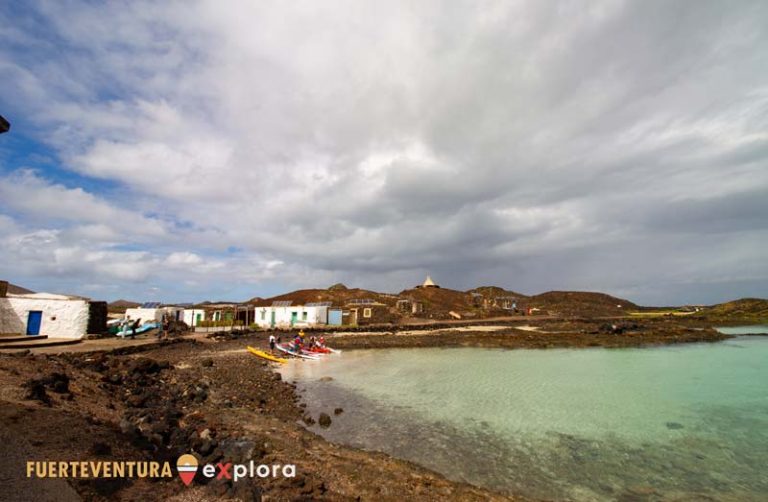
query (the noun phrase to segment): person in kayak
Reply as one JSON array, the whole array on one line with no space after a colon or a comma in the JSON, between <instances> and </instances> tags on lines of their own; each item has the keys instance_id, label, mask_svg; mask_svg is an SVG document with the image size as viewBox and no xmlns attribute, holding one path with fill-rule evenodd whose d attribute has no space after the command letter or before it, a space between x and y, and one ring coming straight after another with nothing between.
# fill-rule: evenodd
<instances>
[{"instance_id":1,"label":"person in kayak","mask_svg":"<svg viewBox=\"0 0 768 502\"><path fill-rule=\"evenodd\" d=\"M325 347L325 341L324 336L320 335L320 336L317 342L319 347Z\"/></svg>"},{"instance_id":2,"label":"person in kayak","mask_svg":"<svg viewBox=\"0 0 768 502\"><path fill-rule=\"evenodd\" d=\"M274 353L276 345L276 339L274 334L270 334L269 339L269 344L271 352L273 352Z\"/></svg>"},{"instance_id":3,"label":"person in kayak","mask_svg":"<svg viewBox=\"0 0 768 502\"><path fill-rule=\"evenodd\" d=\"M294 340L293 343L293 349L296 353L301 351L302 344L303 346L302 340L300 335L297 335Z\"/></svg>"}]
</instances>

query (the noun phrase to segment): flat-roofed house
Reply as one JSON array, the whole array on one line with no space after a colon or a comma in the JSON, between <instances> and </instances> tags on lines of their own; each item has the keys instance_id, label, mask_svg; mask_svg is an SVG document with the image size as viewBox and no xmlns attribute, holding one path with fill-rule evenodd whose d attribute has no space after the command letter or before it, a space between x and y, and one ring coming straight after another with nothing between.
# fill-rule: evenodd
<instances>
[{"instance_id":1,"label":"flat-roofed house","mask_svg":"<svg viewBox=\"0 0 768 502\"><path fill-rule=\"evenodd\" d=\"M8 293L9 287L8 282L0 281L0 334L7 334L37 336L45 336L52 338L80 339L89 333L99 334L106 331L107 302L96 302L84 297L49 293Z\"/></svg>"},{"instance_id":2,"label":"flat-roofed house","mask_svg":"<svg viewBox=\"0 0 768 502\"><path fill-rule=\"evenodd\" d=\"M293 305L293 302L289 300L274 301L269 305L263 302L254 306L254 323L263 328L279 328L283 329L295 327L309 327L321 325L326 325L328 322L328 312L331 302L314 302L301 305Z\"/></svg>"}]
</instances>

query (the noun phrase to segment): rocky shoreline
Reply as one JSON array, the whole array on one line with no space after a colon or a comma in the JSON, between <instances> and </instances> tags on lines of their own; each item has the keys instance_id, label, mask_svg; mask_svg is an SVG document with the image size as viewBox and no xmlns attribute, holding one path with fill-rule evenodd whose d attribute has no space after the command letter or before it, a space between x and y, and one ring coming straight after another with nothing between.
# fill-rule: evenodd
<instances>
[{"instance_id":1,"label":"rocky shoreline","mask_svg":"<svg viewBox=\"0 0 768 502\"><path fill-rule=\"evenodd\" d=\"M184 341L129 350L124 353L63 354L55 356L26 354L0 355L0 380L3 390L0 423L5 431L20 439L36 459L65 460L147 460L175 462L180 454L194 452L202 463L228 462L273 465L296 464L295 478L242 479L236 483L229 480L208 480L198 475L194 484L187 488L177 479L110 479L70 480L72 487L85 500L269 500L505 500L511 498L465 484L453 482L419 466L381 454L335 445L306 430L302 424L305 412L298 401L294 385L282 381L271 365L245 352L245 344L264 345L264 335L252 335L244 339L210 342ZM17 484L6 475L7 495L15 500L52 500L40 496L51 479ZM14 474L17 481L23 475L24 465L8 465L10 455L0 464L0 472Z\"/></svg>"},{"instance_id":2,"label":"rocky shoreline","mask_svg":"<svg viewBox=\"0 0 768 502\"><path fill-rule=\"evenodd\" d=\"M612 322L580 320L541 322L534 327L522 326L501 326L496 331L445 329L422 333L410 331L398 331L349 335L340 333L330 336L333 346L342 349L402 348L433 347L471 347L515 349L570 348L598 347L619 348L722 341L731 337L708 327L691 327L680 323L662 322Z\"/></svg>"},{"instance_id":3,"label":"rocky shoreline","mask_svg":"<svg viewBox=\"0 0 768 502\"><path fill-rule=\"evenodd\" d=\"M245 345L266 346L267 333L231 333L214 335L203 341L183 339L108 352L53 355L0 354L0 381L2 385L0 421L5 431L20 439L36 458L62 460L153 460L174 462L180 454L194 452L203 463L231 462L275 465L296 464L297 476L238 481L208 480L201 477L188 489L176 478L156 481L115 479L75 480L69 483L85 500L216 500L223 497L245 500L508 500L512 497L451 481L422 467L384 455L332 444L305 429L303 424L321 417L308 417L299 400L294 385L281 379L270 364L245 352ZM370 348L460 346L516 348L579 347L624 347L663 344L719 341L728 337L713 330L670 323L641 323L574 320L541 323L533 329L501 325L494 331L449 328L425 332L411 331L328 334L329 344L342 349ZM11 497L42 500L20 492L22 484L9 483ZM18 465L1 465L3 472L23 469ZM330 410L324 424L333 427Z\"/></svg>"}]
</instances>

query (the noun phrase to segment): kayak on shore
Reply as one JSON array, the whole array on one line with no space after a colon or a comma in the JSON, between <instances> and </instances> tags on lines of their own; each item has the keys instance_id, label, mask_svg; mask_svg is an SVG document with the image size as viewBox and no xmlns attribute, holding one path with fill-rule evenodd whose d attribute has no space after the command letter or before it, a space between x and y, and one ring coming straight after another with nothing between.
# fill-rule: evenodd
<instances>
[{"instance_id":1,"label":"kayak on shore","mask_svg":"<svg viewBox=\"0 0 768 502\"><path fill-rule=\"evenodd\" d=\"M308 349L302 349L302 353L313 354L341 354L341 350L334 349L327 347L315 347Z\"/></svg>"},{"instance_id":2,"label":"kayak on shore","mask_svg":"<svg viewBox=\"0 0 768 502\"><path fill-rule=\"evenodd\" d=\"M254 355L270 361L281 363L287 363L288 359L276 357L264 351L255 348L247 345L247 350Z\"/></svg>"},{"instance_id":3,"label":"kayak on shore","mask_svg":"<svg viewBox=\"0 0 768 502\"><path fill-rule=\"evenodd\" d=\"M296 357L313 360L320 360L320 354L305 353L301 353L291 350L285 346L280 344L276 344L276 348L282 352Z\"/></svg>"}]
</instances>

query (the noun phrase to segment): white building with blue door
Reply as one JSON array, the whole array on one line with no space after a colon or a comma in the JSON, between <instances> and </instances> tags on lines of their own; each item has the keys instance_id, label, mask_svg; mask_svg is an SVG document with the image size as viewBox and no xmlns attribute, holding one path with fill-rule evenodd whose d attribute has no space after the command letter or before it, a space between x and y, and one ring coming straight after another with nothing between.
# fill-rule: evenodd
<instances>
[{"instance_id":1,"label":"white building with blue door","mask_svg":"<svg viewBox=\"0 0 768 502\"><path fill-rule=\"evenodd\" d=\"M47 293L15 294L8 293L0 297L0 334L9 334L35 336L39 335L55 338L79 339L87 335L90 311L90 300L80 297Z\"/></svg>"},{"instance_id":2,"label":"white building with blue door","mask_svg":"<svg viewBox=\"0 0 768 502\"><path fill-rule=\"evenodd\" d=\"M330 304L329 302L308 303L304 305L292 305L292 301L275 301L271 306L256 306L254 314L254 323L263 328L275 328L284 329L319 326L328 324L328 312Z\"/></svg>"}]
</instances>

